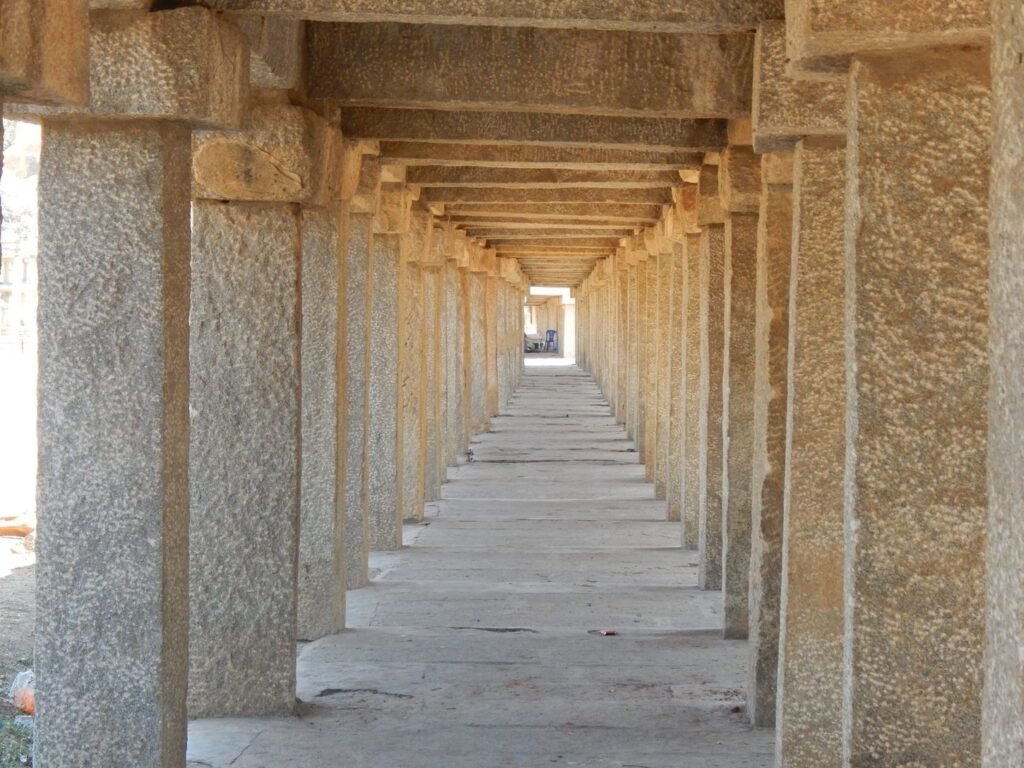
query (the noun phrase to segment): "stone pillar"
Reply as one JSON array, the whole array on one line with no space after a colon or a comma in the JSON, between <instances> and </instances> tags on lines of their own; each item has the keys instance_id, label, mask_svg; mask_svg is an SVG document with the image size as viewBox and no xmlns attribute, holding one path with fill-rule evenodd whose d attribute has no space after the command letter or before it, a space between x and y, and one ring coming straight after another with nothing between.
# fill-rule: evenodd
<instances>
[{"instance_id":1,"label":"stone pillar","mask_svg":"<svg viewBox=\"0 0 1024 768\"><path fill-rule=\"evenodd\" d=\"M447 426L446 465L452 466L463 449L463 437L465 433L463 397L464 383L464 340L462 276L455 256L453 230L447 229L445 233L445 291L446 295L444 324L446 356L445 393L447 404Z\"/></svg>"},{"instance_id":2,"label":"stone pillar","mask_svg":"<svg viewBox=\"0 0 1024 768\"><path fill-rule=\"evenodd\" d=\"M399 313L402 248L402 240L408 225L407 197L401 187L389 187L382 191L370 247L369 283L369 363L367 403L367 444L366 448L368 521L371 549L380 551L399 550L402 546L403 518L399 495L398 433L399 423Z\"/></svg>"},{"instance_id":3,"label":"stone pillar","mask_svg":"<svg viewBox=\"0 0 1024 768\"><path fill-rule=\"evenodd\" d=\"M336 177L325 170L340 163L340 135L314 114L297 107L274 105L254 108L247 133L203 133L195 140L193 167L192 407L190 560L191 570L190 716L234 715L286 711L294 705L294 640L337 632L344 624L344 517L338 496L337 353L342 217ZM259 682L236 673L239 663L266 671ZM286 174L291 184L278 183Z\"/></svg>"},{"instance_id":4,"label":"stone pillar","mask_svg":"<svg viewBox=\"0 0 1024 768\"><path fill-rule=\"evenodd\" d=\"M487 276L485 271L472 269L464 274L465 297L466 331L467 423L467 444L473 435L486 431L488 422L487 393L488 372L487 355L487 313L485 307L487 291Z\"/></svg>"},{"instance_id":5,"label":"stone pillar","mask_svg":"<svg viewBox=\"0 0 1024 768\"><path fill-rule=\"evenodd\" d=\"M686 239L686 274L683 377L684 417L684 437L682 479L682 539L683 547L690 550L697 550L699 545L700 471L701 442L700 437L701 367L701 234L687 234Z\"/></svg>"},{"instance_id":6,"label":"stone pillar","mask_svg":"<svg viewBox=\"0 0 1024 768\"><path fill-rule=\"evenodd\" d=\"M630 271L625 249L618 248L615 256L616 296L617 306L616 355L618 360L615 385L616 389L615 410L616 422L622 425L627 424L629 399L628 388L629 380L630 282Z\"/></svg>"},{"instance_id":7,"label":"stone pillar","mask_svg":"<svg viewBox=\"0 0 1024 768\"><path fill-rule=\"evenodd\" d=\"M1024 486L1016 461L1024 448L1024 412L1020 375L1024 345L1024 308L1021 269L1024 259L1024 148L1018 128L1024 118L1024 75L1019 65L1024 29L1020 4L1006 0L993 2L993 73L995 132L993 136L991 310L992 387L990 394L989 451L989 530L987 560L987 618L988 634L982 719L984 768L1004 768L1024 764L1024 662L1019 649L1024 646L1024 528L1020 512Z\"/></svg>"},{"instance_id":8,"label":"stone pillar","mask_svg":"<svg viewBox=\"0 0 1024 768\"><path fill-rule=\"evenodd\" d=\"M35 667L38 705L34 736L35 764L52 768L89 763L149 766L183 766L185 753L188 622L190 167L190 126L238 126L244 117L243 36L207 10L186 9L116 24L97 18L90 29L84 3L68 3L39 14L25 3L23 24L0 24L0 95L13 87L21 100L84 104L81 108L45 111L39 191L40 271L39 296L39 552ZM155 66L172 68L195 87L153 81Z\"/></svg>"},{"instance_id":9,"label":"stone pillar","mask_svg":"<svg viewBox=\"0 0 1024 768\"><path fill-rule=\"evenodd\" d=\"M809 139L799 143L795 158L793 255L790 282L789 372L787 385L790 421L786 467L781 620L779 656L777 735L779 765L790 767L841 766L843 650L843 480L845 437L845 412L837 404L845 400L844 324L845 320L844 209L846 186L846 159L844 147L816 147Z\"/></svg>"},{"instance_id":10,"label":"stone pillar","mask_svg":"<svg viewBox=\"0 0 1024 768\"><path fill-rule=\"evenodd\" d=\"M657 400L656 465L655 470L656 488L656 498L667 500L667 489L669 470L669 455L671 438L670 425L670 398L671 373L670 364L674 339L671 332L671 316L673 296L673 242L663 237L659 256L657 341L658 352L657 379L658 396Z\"/></svg>"},{"instance_id":11,"label":"stone pillar","mask_svg":"<svg viewBox=\"0 0 1024 768\"><path fill-rule=\"evenodd\" d=\"M852 766L908 764L975 766L980 765L982 666L985 626L985 544L987 516L988 358L990 106L990 57L977 50L948 50L886 60L856 60L851 67L849 157L851 206L847 214L847 380L846 478L844 759Z\"/></svg>"},{"instance_id":12,"label":"stone pillar","mask_svg":"<svg viewBox=\"0 0 1024 768\"><path fill-rule=\"evenodd\" d=\"M656 478L657 449L658 383L657 375L658 363L659 275L659 255L656 248L649 254L646 262L645 273L646 284L643 308L643 351L644 359L642 372L643 422L643 451L642 456L648 481L654 483Z\"/></svg>"},{"instance_id":13,"label":"stone pillar","mask_svg":"<svg viewBox=\"0 0 1024 768\"><path fill-rule=\"evenodd\" d=\"M639 265L633 262L628 269L628 313L627 346L628 366L626 384L626 395L627 401L626 424L627 434L634 442L639 451L640 445L640 431L638 427L639 401L641 385L639 343L640 336L638 319L640 306L639 297L640 274Z\"/></svg>"},{"instance_id":14,"label":"stone pillar","mask_svg":"<svg viewBox=\"0 0 1024 768\"><path fill-rule=\"evenodd\" d=\"M426 257L433 228L431 217L423 211L412 214L409 232L402 238L402 258L400 272L398 333L399 337L399 414L397 460L399 476L398 502L400 519L404 521L419 521L423 516L426 473L425 450L425 421L426 391L428 375L424 365L424 351L429 341L429 327L424 297L422 263Z\"/></svg>"},{"instance_id":15,"label":"stone pillar","mask_svg":"<svg viewBox=\"0 0 1024 768\"><path fill-rule=\"evenodd\" d=\"M425 422L426 478L425 501L435 501L441 498L441 486L445 479L447 464L445 454L446 401L444 397L447 348L444 343L444 323L446 294L444 288L444 231L432 225L427 257L422 274L425 315L423 367L426 374L426 401Z\"/></svg>"},{"instance_id":16,"label":"stone pillar","mask_svg":"<svg viewBox=\"0 0 1024 768\"><path fill-rule=\"evenodd\" d=\"M498 347L498 286L499 278L493 274L486 274L484 314L486 329L486 409L488 418L497 414L499 406L498 363L499 354ZM563 343L560 337L559 344Z\"/></svg>"},{"instance_id":17,"label":"stone pillar","mask_svg":"<svg viewBox=\"0 0 1024 768\"><path fill-rule=\"evenodd\" d=\"M682 495L684 464L683 460L685 436L685 392L684 369L685 342L686 278L686 257L684 236L680 234L672 244L671 268L672 296L670 308L670 326L668 332L670 347L668 398L669 404L669 428L670 438L667 458L666 485L668 521L682 521L683 500Z\"/></svg>"},{"instance_id":18,"label":"stone pillar","mask_svg":"<svg viewBox=\"0 0 1024 768\"><path fill-rule=\"evenodd\" d=\"M35 730L35 764L52 768L80 764L81 754L109 765L123 764L127 753L141 766L184 765L188 618L188 373L190 136L188 127L144 123L85 125L46 122L39 188L40 265L39 317L39 561L35 668L38 684L38 714ZM116 560L106 556L113 542L119 542Z\"/></svg>"},{"instance_id":19,"label":"stone pillar","mask_svg":"<svg viewBox=\"0 0 1024 768\"><path fill-rule=\"evenodd\" d=\"M787 418L787 382L789 319L789 287L792 252L792 154L770 154L763 156L762 171L763 187L758 235L754 405L754 448L752 496L749 627L751 660L749 669L748 712L754 726L769 727L775 724L781 577L783 506Z\"/></svg>"}]
</instances>

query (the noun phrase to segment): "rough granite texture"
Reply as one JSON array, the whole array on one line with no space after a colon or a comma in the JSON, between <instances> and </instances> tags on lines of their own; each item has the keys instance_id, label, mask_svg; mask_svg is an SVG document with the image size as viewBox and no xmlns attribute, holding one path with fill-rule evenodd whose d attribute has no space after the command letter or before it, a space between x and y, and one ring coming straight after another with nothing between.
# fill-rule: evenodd
<instances>
[{"instance_id":1,"label":"rough granite texture","mask_svg":"<svg viewBox=\"0 0 1024 768\"><path fill-rule=\"evenodd\" d=\"M89 28L88 7L85 0L5 0L0 25L0 99L12 99L50 104L84 104L88 99L89 61Z\"/></svg>"},{"instance_id":2,"label":"rough granite texture","mask_svg":"<svg viewBox=\"0 0 1024 768\"><path fill-rule=\"evenodd\" d=\"M426 325L423 297L422 272L420 264L404 260L401 268L399 338L399 380L398 401L400 429L399 440L399 468L400 478L399 512L403 521L421 520L423 515L425 457L421 440L424 422L424 391L426 376L422 358Z\"/></svg>"},{"instance_id":3,"label":"rough granite texture","mask_svg":"<svg viewBox=\"0 0 1024 768\"><path fill-rule=\"evenodd\" d=\"M628 342L629 338L630 286L629 270L625 265L625 260L621 252L616 257L616 291L617 310L616 325L617 359L615 387L616 387L616 400L615 415L616 423L625 425L627 420L629 397L628 399L629 367Z\"/></svg>"},{"instance_id":4,"label":"rough granite texture","mask_svg":"<svg viewBox=\"0 0 1024 768\"><path fill-rule=\"evenodd\" d=\"M396 234L375 234L370 239L370 295L368 360L367 431L366 456L369 545L372 551L400 550L402 545L402 516L398 504L398 458L397 454L398 406L399 286L401 237Z\"/></svg>"},{"instance_id":5,"label":"rough granite texture","mask_svg":"<svg viewBox=\"0 0 1024 768\"><path fill-rule=\"evenodd\" d=\"M344 23L312 25L308 39L310 96L352 106L398 107L419 109L456 108L601 114L608 115L689 118L739 117L749 113L752 82L753 35L742 33L720 36L520 28ZM607 66L608 61L623 62L623 66ZM424 72L438 73L425 79Z\"/></svg>"},{"instance_id":6,"label":"rough granite texture","mask_svg":"<svg viewBox=\"0 0 1024 768\"><path fill-rule=\"evenodd\" d=\"M300 16L325 21L377 22L388 21L412 24L455 24L523 27L613 29L644 31L668 31L713 34L751 29L761 18L777 18L783 15L783 0L691 0L683 5L673 0L648 0L641 4L629 0L595 3L590 0L451 0L404 0L400 2L377 0L207 0L208 6L219 9Z\"/></svg>"},{"instance_id":7,"label":"rough granite texture","mask_svg":"<svg viewBox=\"0 0 1024 768\"><path fill-rule=\"evenodd\" d=\"M302 210L301 331L302 444L298 588L298 639L313 640L341 630L345 623L345 518L343 504L339 504L338 440L340 435L338 417L338 314L345 311L339 284L344 264L341 254L342 214L337 207Z\"/></svg>"},{"instance_id":8,"label":"rough granite texture","mask_svg":"<svg viewBox=\"0 0 1024 768\"><path fill-rule=\"evenodd\" d=\"M672 346L674 341L671 331L671 318L673 295L673 256L671 250L672 243L665 243L665 251L659 256L658 265L659 272L658 283L658 316L656 336L658 351L657 383L658 397L656 448L656 498L667 499L668 463L671 438L670 407L670 386Z\"/></svg>"},{"instance_id":9,"label":"rough granite texture","mask_svg":"<svg viewBox=\"0 0 1024 768\"><path fill-rule=\"evenodd\" d=\"M193 206L191 354L190 559L189 713L190 717L255 715L290 712L295 702L296 579L298 548L300 481L300 224L296 207L198 201Z\"/></svg>"},{"instance_id":10,"label":"rough granite texture","mask_svg":"<svg viewBox=\"0 0 1024 768\"><path fill-rule=\"evenodd\" d=\"M752 124L754 147L759 152L790 150L799 138L806 136L846 136L846 78L841 76L832 80L797 80L787 76L786 23L780 19L762 22L756 35Z\"/></svg>"},{"instance_id":11,"label":"rough granite texture","mask_svg":"<svg viewBox=\"0 0 1024 768\"><path fill-rule=\"evenodd\" d=\"M232 22L245 34L250 49L250 80L253 88L268 89L298 90L302 88L303 74L305 29L304 21L298 19L291 19L274 16L262 16L247 14L238 14L230 17Z\"/></svg>"},{"instance_id":12,"label":"rough granite texture","mask_svg":"<svg viewBox=\"0 0 1024 768\"><path fill-rule=\"evenodd\" d=\"M846 692L844 706L844 746L851 768L917 764L980 766L982 672L985 641L985 564L987 513L989 210L991 99L988 55L977 51L945 52L884 63L856 63L851 70L850 190L858 195L859 205L847 212L847 333L848 407L846 467ZM893 627L899 627L900 643L893 643Z\"/></svg>"},{"instance_id":13,"label":"rough granite texture","mask_svg":"<svg viewBox=\"0 0 1024 768\"><path fill-rule=\"evenodd\" d=\"M1020 371L1024 369L1024 311L1021 270L1024 259L1024 141L1019 129L1024 116L1024 73L1018 63L1024 31L1024 12L1017 1L997 0L993 5L995 38L993 66L994 112L992 200L991 329L992 381L990 412L989 536L987 558L987 615L988 637L982 718L983 766L993 768L1024 764L1024 662L1018 650L1024 645L1024 525L1019 512L1024 489L1016 458L1021 455L1024 432Z\"/></svg>"},{"instance_id":14,"label":"rough granite texture","mask_svg":"<svg viewBox=\"0 0 1024 768\"><path fill-rule=\"evenodd\" d=\"M780 764L796 768L841 768L843 625L843 476L845 444L845 412L837 404L845 401L845 358L844 351L845 285L844 218L846 186L846 149L817 149L801 140L795 154L793 249L790 285L789 368L787 388L789 420L784 498L783 563L780 621L777 731L777 758Z\"/></svg>"},{"instance_id":15,"label":"rough granite texture","mask_svg":"<svg viewBox=\"0 0 1024 768\"><path fill-rule=\"evenodd\" d=\"M759 211L762 187L761 176L761 159L750 146L731 146L721 154L721 162L718 168L718 186L721 205L724 211L732 213L755 213Z\"/></svg>"},{"instance_id":16,"label":"rough granite texture","mask_svg":"<svg viewBox=\"0 0 1024 768\"><path fill-rule=\"evenodd\" d=\"M368 337L368 286L369 248L374 217L369 214L350 213L348 217L344 283L344 305L346 333L344 343L346 351L345 380L344 488L346 584L349 590L369 584L368 569L369 544L366 458L368 357L370 348Z\"/></svg>"},{"instance_id":17,"label":"rough granite texture","mask_svg":"<svg viewBox=\"0 0 1024 768\"><path fill-rule=\"evenodd\" d=\"M640 391L638 327L638 267L634 264L628 268L627 275L628 284L627 307L627 334L625 348L627 359L627 368L625 385L626 407L625 423L627 434L634 442L635 446L639 449L639 432L637 422L639 393Z\"/></svg>"},{"instance_id":18,"label":"rough granite texture","mask_svg":"<svg viewBox=\"0 0 1024 768\"><path fill-rule=\"evenodd\" d=\"M842 73L846 68L849 55L859 53L892 53L906 50L984 43L991 31L990 0L907 0L897 3L886 0L863 0L853 3L842 0L785 0L788 31L788 54L795 68L812 76L816 73Z\"/></svg>"},{"instance_id":19,"label":"rough granite texture","mask_svg":"<svg viewBox=\"0 0 1024 768\"><path fill-rule=\"evenodd\" d=\"M467 318L468 332L466 336L468 407L469 405L467 425L470 436L487 430L489 421L487 406L487 336L485 304L487 276L483 273L470 272L465 275L466 295L465 309Z\"/></svg>"},{"instance_id":20,"label":"rough granite texture","mask_svg":"<svg viewBox=\"0 0 1024 768\"><path fill-rule=\"evenodd\" d=\"M748 713L754 726L769 727L775 724L781 573L783 512L787 417L788 329L789 292L792 251L792 185L772 183L780 179L791 182L792 154L773 157L765 156L762 177L764 185L758 235L753 429L754 433L752 478L749 647L750 655L748 699Z\"/></svg>"},{"instance_id":21,"label":"rough granite texture","mask_svg":"<svg viewBox=\"0 0 1024 768\"><path fill-rule=\"evenodd\" d=\"M726 466L722 477L724 632L726 639L745 639L749 634L749 570L750 566L753 447L754 440L753 423L755 361L755 320L758 228L759 214L734 214L727 218L725 234L726 250L727 363L723 412L723 428L725 435Z\"/></svg>"},{"instance_id":22,"label":"rough granite texture","mask_svg":"<svg viewBox=\"0 0 1024 768\"><path fill-rule=\"evenodd\" d=\"M685 413L683 367L685 348L684 330L686 290L685 242L676 240L673 245L671 276L672 288L669 334L670 342L670 374L668 391L670 436L666 472L667 520L682 522L682 505L683 446L685 438Z\"/></svg>"},{"instance_id":23,"label":"rough granite texture","mask_svg":"<svg viewBox=\"0 0 1024 768\"><path fill-rule=\"evenodd\" d=\"M646 288L643 304L644 310L642 318L643 324L642 334L644 359L643 364L641 389L643 401L644 422L643 460L648 481L653 481L655 477L658 423L658 385L657 381L658 359L658 338L660 257L652 254L647 260L645 270Z\"/></svg>"},{"instance_id":24,"label":"rough granite texture","mask_svg":"<svg viewBox=\"0 0 1024 768\"><path fill-rule=\"evenodd\" d=\"M681 168L698 168L703 158L699 153L683 151L656 152L641 150L595 148L591 146L585 147L532 146L524 145L424 143L416 142L381 142L381 154L385 161L411 167L420 166L443 166L454 167L471 165L477 167L531 169L538 168L584 171L647 171L662 170L675 171Z\"/></svg>"},{"instance_id":25,"label":"rough granite texture","mask_svg":"<svg viewBox=\"0 0 1024 768\"><path fill-rule=\"evenodd\" d=\"M684 382L685 426L683 456L682 521L682 541L684 549L697 550L699 545L699 533L701 445L700 421L701 387L701 234L686 236L686 261L687 267L685 321Z\"/></svg>"},{"instance_id":26,"label":"rough granite texture","mask_svg":"<svg viewBox=\"0 0 1024 768\"><path fill-rule=\"evenodd\" d=\"M488 417L495 415L499 407L499 386L498 379L499 375L498 360L499 355L498 344L498 285L500 278L488 275L485 287L485 303L486 345L487 393L486 391Z\"/></svg>"},{"instance_id":27,"label":"rough granite texture","mask_svg":"<svg viewBox=\"0 0 1024 768\"><path fill-rule=\"evenodd\" d=\"M34 731L36 764L56 768L93 766L180 766L185 745L188 614L188 488L189 134L183 128L140 125L95 131L83 126L44 124L40 179L39 385L38 590L35 667L38 710Z\"/></svg>"},{"instance_id":28,"label":"rough granite texture","mask_svg":"<svg viewBox=\"0 0 1024 768\"><path fill-rule=\"evenodd\" d=\"M636 371L635 378L637 387L635 421L637 449L642 461L646 457L648 433L647 411L649 395L648 360L648 344L649 290L648 271L653 269L653 263L645 260L638 263L635 269L637 285L636 290L636 320L635 327L636 361Z\"/></svg>"},{"instance_id":29,"label":"rough granite texture","mask_svg":"<svg viewBox=\"0 0 1024 768\"><path fill-rule=\"evenodd\" d=\"M700 447L698 465L698 547L700 555L697 585L706 590L722 589L722 528L723 514L722 481L725 456L723 434L723 382L727 356L725 314L725 228L719 224L705 227L701 242L700 267L700 389L698 424Z\"/></svg>"},{"instance_id":30,"label":"rough granite texture","mask_svg":"<svg viewBox=\"0 0 1024 768\"><path fill-rule=\"evenodd\" d=\"M464 357L462 283L460 272L455 261L448 260L444 271L446 296L444 324L445 336L445 357L446 379L444 395L447 401L446 445L446 464L452 466L463 449L464 424L463 426L462 382L463 362Z\"/></svg>"},{"instance_id":31,"label":"rough granite texture","mask_svg":"<svg viewBox=\"0 0 1024 768\"><path fill-rule=\"evenodd\" d=\"M344 110L339 122L346 137L415 142L441 141L472 145L523 145L604 149L634 149L663 152L674 151L715 151L726 145L726 122L718 120L687 120L528 112L456 112L443 110L361 108Z\"/></svg>"},{"instance_id":32,"label":"rough granite texture","mask_svg":"<svg viewBox=\"0 0 1024 768\"><path fill-rule=\"evenodd\" d=\"M445 466L443 452L443 415L441 393L443 382L444 365L441 322L444 310L442 285L443 273L437 268L422 269L422 284L424 311L423 342L423 369L425 373L425 417L424 432L425 460L425 501L436 501L440 499L441 467ZM434 238L443 238L443 234L435 231Z\"/></svg>"}]
</instances>

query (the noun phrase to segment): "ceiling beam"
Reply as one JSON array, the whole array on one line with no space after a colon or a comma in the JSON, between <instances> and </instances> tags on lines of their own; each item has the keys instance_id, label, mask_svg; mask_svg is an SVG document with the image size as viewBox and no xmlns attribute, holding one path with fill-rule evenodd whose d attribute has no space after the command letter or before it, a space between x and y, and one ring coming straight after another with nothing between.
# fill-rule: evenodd
<instances>
[{"instance_id":1,"label":"ceiling beam","mask_svg":"<svg viewBox=\"0 0 1024 768\"><path fill-rule=\"evenodd\" d=\"M524 28L385 24L311 24L307 39L309 97L346 105L457 110L493 110L681 118L733 118L749 116L751 107L754 36L745 32L721 36Z\"/></svg>"},{"instance_id":2,"label":"ceiling beam","mask_svg":"<svg viewBox=\"0 0 1024 768\"><path fill-rule=\"evenodd\" d=\"M563 246L567 247L578 246L588 246L612 250L618 247L621 238L596 236L590 237L578 237L574 236L563 238L547 238L539 237L527 241L516 238L497 238L488 240L488 245L502 251L502 247L519 242L536 246Z\"/></svg>"},{"instance_id":3,"label":"ceiling beam","mask_svg":"<svg viewBox=\"0 0 1024 768\"><path fill-rule=\"evenodd\" d=\"M581 203L523 204L511 206L480 203L482 204L457 204L445 206L444 214L454 219L463 218L498 218L508 220L519 219L533 221L570 219L582 221L608 222L613 223L622 221L629 222L656 223L663 213L661 206L651 205L634 205L622 204L616 205Z\"/></svg>"},{"instance_id":4,"label":"ceiling beam","mask_svg":"<svg viewBox=\"0 0 1024 768\"><path fill-rule=\"evenodd\" d=\"M656 152L632 150L611 150L600 148L553 147L405 142L382 142L380 149L381 161L389 164L411 166L438 166L519 169L545 169L604 171L670 171L684 168L700 169L703 159L703 154L687 152Z\"/></svg>"},{"instance_id":5,"label":"ceiling beam","mask_svg":"<svg viewBox=\"0 0 1024 768\"><path fill-rule=\"evenodd\" d=\"M586 171L551 169L521 169L423 166L407 168L406 183L426 188L460 187L507 188L612 188L649 189L682 186L682 179L677 171Z\"/></svg>"},{"instance_id":6,"label":"ceiling beam","mask_svg":"<svg viewBox=\"0 0 1024 768\"><path fill-rule=\"evenodd\" d=\"M576 188L548 189L544 188L515 189L485 188L432 188L424 191L423 195L427 202L449 204L467 203L471 204L494 203L510 204L523 203L533 204L562 203L632 204L661 205L673 203L670 189Z\"/></svg>"},{"instance_id":7,"label":"ceiling beam","mask_svg":"<svg viewBox=\"0 0 1024 768\"><path fill-rule=\"evenodd\" d=\"M783 0L685 0L576 0L569 2L565 0L204 0L204 4L218 10L280 15L323 21L372 22L398 22L412 24L454 24L467 25L651 31L714 34L755 28L761 19L783 17Z\"/></svg>"},{"instance_id":8,"label":"ceiling beam","mask_svg":"<svg viewBox=\"0 0 1024 768\"><path fill-rule=\"evenodd\" d=\"M365 108L352 107L342 110L340 119L342 130L347 137L399 142L423 142L469 144L500 144L618 150L700 152L720 150L727 145L727 123L721 120L689 120L518 112L460 112L456 111Z\"/></svg>"},{"instance_id":9,"label":"ceiling beam","mask_svg":"<svg viewBox=\"0 0 1024 768\"><path fill-rule=\"evenodd\" d=\"M625 221L616 222L575 220L569 219L536 220L502 219L483 219L476 217L451 217L450 221L458 227L469 230L487 230L498 229L532 231L542 231L552 229L589 229L612 230L631 230L643 224Z\"/></svg>"}]
</instances>

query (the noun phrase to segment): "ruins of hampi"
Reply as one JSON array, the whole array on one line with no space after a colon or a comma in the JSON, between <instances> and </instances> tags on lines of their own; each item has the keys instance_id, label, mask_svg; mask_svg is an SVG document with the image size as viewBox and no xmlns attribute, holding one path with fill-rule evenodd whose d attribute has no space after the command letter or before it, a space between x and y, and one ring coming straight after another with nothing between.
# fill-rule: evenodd
<instances>
[{"instance_id":1,"label":"ruins of hampi","mask_svg":"<svg viewBox=\"0 0 1024 768\"><path fill-rule=\"evenodd\" d=\"M41 126L38 195L38 437L34 759L35 768L542 768L1022 768L1024 750L1024 3L1001 0L0 0L0 96L5 118Z\"/></svg>"}]
</instances>

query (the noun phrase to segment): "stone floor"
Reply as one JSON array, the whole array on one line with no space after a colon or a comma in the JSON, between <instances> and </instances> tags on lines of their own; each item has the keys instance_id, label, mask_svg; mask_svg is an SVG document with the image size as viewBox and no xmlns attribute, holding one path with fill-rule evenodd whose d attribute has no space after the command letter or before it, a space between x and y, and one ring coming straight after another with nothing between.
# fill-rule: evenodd
<instances>
[{"instance_id":1,"label":"stone floor","mask_svg":"<svg viewBox=\"0 0 1024 768\"><path fill-rule=\"evenodd\" d=\"M452 470L442 503L430 504L425 523L407 528L405 550L373 555L374 585L349 594L349 632L304 646L298 659L299 716L291 718L194 722L190 728L189 765L242 768L353 766L369 768L487 768L555 765L594 768L767 768L771 763L773 734L746 726L741 692L745 679L745 644L720 640L721 595L696 589L697 555L678 548L678 525L664 522L664 504L654 499L635 452L591 379L577 368L530 368L514 401L472 445L472 461Z\"/></svg>"}]
</instances>

